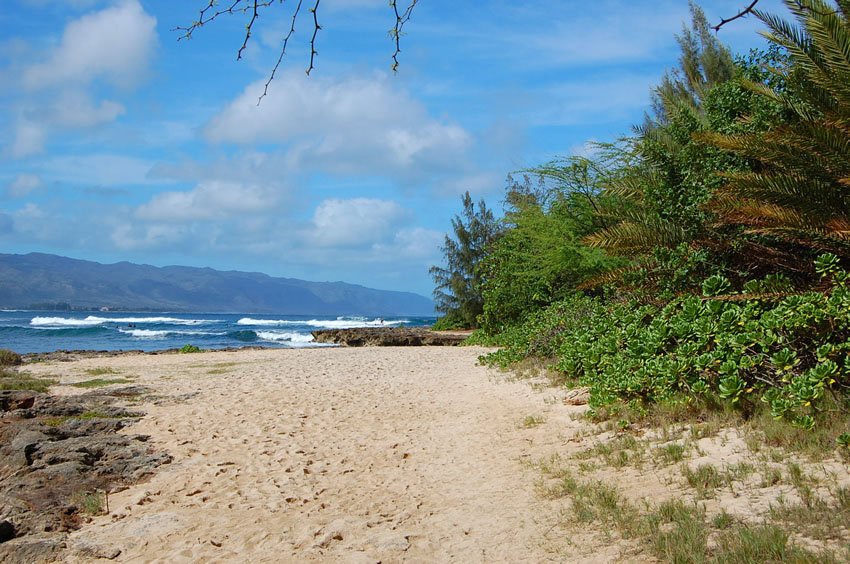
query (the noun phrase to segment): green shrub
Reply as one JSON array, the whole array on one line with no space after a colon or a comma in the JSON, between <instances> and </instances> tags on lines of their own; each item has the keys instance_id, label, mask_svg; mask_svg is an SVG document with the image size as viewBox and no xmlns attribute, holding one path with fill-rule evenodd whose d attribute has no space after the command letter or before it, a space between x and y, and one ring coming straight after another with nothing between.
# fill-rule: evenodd
<instances>
[{"instance_id":1,"label":"green shrub","mask_svg":"<svg viewBox=\"0 0 850 564\"><path fill-rule=\"evenodd\" d=\"M194 345L190 344L185 344L180 350L179 348L179 352L183 354L190 353L197 353L202 352L202 349Z\"/></svg>"},{"instance_id":2,"label":"green shrub","mask_svg":"<svg viewBox=\"0 0 850 564\"><path fill-rule=\"evenodd\" d=\"M801 429L811 429L818 422L825 400L847 404L844 392L850 385L850 289L847 284L848 276L828 254L817 261L816 270L835 284L828 292L813 292L770 299L750 295L712 296L725 287L725 281L717 276L708 279L703 287L710 296L687 295L674 298L665 305L605 304L592 298L576 297L554 305L528 319L523 325L508 330L499 337L505 348L483 358L483 362L507 366L529 356L557 357L557 370L590 388L592 409L624 401L638 406L673 401L695 402L713 395L749 416L763 403L775 418L788 420Z\"/></svg>"},{"instance_id":3,"label":"green shrub","mask_svg":"<svg viewBox=\"0 0 850 564\"><path fill-rule=\"evenodd\" d=\"M6 349L0 349L0 367L5 366L17 366L22 364L22 359L21 355L13 351Z\"/></svg>"}]
</instances>

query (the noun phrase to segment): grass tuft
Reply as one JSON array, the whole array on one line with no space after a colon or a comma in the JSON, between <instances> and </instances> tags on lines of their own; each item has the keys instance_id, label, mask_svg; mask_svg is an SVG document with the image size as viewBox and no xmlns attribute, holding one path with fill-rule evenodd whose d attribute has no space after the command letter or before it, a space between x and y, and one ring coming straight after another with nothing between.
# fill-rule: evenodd
<instances>
[{"instance_id":1,"label":"grass tuft","mask_svg":"<svg viewBox=\"0 0 850 564\"><path fill-rule=\"evenodd\" d=\"M117 384L131 383L133 381L125 378L104 379L100 378L95 378L97 379L88 380L70 384L71 386L79 388L94 388Z\"/></svg>"},{"instance_id":2,"label":"grass tuft","mask_svg":"<svg viewBox=\"0 0 850 564\"><path fill-rule=\"evenodd\" d=\"M0 390L24 390L45 393L51 385L56 384L56 380L35 377L25 372L19 372L14 370L0 369Z\"/></svg>"}]
</instances>

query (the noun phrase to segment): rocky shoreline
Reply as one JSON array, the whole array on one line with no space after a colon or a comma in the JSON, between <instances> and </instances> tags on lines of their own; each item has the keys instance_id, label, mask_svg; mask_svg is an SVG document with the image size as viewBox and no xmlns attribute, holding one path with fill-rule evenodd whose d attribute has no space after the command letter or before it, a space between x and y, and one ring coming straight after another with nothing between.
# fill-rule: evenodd
<instances>
[{"instance_id":1,"label":"rocky shoreline","mask_svg":"<svg viewBox=\"0 0 850 564\"><path fill-rule=\"evenodd\" d=\"M52 562L65 547L68 532L78 528L92 515L106 510L109 494L144 480L155 472L155 468L172 460L168 454L158 452L147 444L147 436L116 433L136 421L143 414L113 405L117 401L138 397L151 391L141 386L126 386L71 396L60 396L29 391L0 391L0 530L0 562ZM90 547L89 552L80 556L96 558L116 558L121 551Z\"/></svg>"},{"instance_id":2,"label":"rocky shoreline","mask_svg":"<svg viewBox=\"0 0 850 564\"><path fill-rule=\"evenodd\" d=\"M368 328L334 329L317 330L312 332L315 343L334 344L352 347L373 346L458 346L469 337L469 332L447 332L435 331L425 328L385 327L370 327Z\"/></svg>"}]
</instances>

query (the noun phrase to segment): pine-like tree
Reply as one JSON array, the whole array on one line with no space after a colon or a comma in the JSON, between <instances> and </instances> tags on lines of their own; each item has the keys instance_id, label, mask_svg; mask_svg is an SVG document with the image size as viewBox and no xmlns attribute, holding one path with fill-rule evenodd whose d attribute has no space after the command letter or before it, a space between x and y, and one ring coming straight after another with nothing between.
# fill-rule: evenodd
<instances>
[{"instance_id":1,"label":"pine-like tree","mask_svg":"<svg viewBox=\"0 0 850 564\"><path fill-rule=\"evenodd\" d=\"M482 273L479 265L488 252L500 233L500 225L482 198L478 203L477 208L470 195L467 191L462 198L463 211L452 219L453 238L447 234L442 249L446 266L432 266L429 271L435 282L434 296L437 312L444 314L443 327L459 326L469 328L477 326L479 315L483 312L482 283Z\"/></svg>"}]
</instances>

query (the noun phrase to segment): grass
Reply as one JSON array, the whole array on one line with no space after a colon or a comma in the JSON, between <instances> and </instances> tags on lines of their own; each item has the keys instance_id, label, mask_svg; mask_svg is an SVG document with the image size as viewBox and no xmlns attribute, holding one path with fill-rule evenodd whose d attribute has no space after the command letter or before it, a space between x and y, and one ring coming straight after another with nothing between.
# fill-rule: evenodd
<instances>
[{"instance_id":1,"label":"grass","mask_svg":"<svg viewBox=\"0 0 850 564\"><path fill-rule=\"evenodd\" d=\"M98 411L90 410L91 411L86 411L81 414L73 417L79 419L115 419L122 418L122 416L113 415Z\"/></svg>"},{"instance_id":2,"label":"grass","mask_svg":"<svg viewBox=\"0 0 850 564\"><path fill-rule=\"evenodd\" d=\"M810 492L806 495L801 493L801 502L792 504L782 500L770 510L771 517L788 525L812 538L820 540L840 540L846 537L848 524L850 524L850 488L844 487L836 487L823 497Z\"/></svg>"},{"instance_id":3,"label":"grass","mask_svg":"<svg viewBox=\"0 0 850 564\"><path fill-rule=\"evenodd\" d=\"M79 388L93 388L102 387L115 384L131 383L133 381L125 378L104 379L99 378L88 380L70 384L71 386Z\"/></svg>"},{"instance_id":4,"label":"grass","mask_svg":"<svg viewBox=\"0 0 850 564\"><path fill-rule=\"evenodd\" d=\"M87 369L84 372L88 375L92 376L96 376L111 375L119 374L120 372L110 367L99 367L95 368Z\"/></svg>"},{"instance_id":5,"label":"grass","mask_svg":"<svg viewBox=\"0 0 850 564\"><path fill-rule=\"evenodd\" d=\"M706 499L714 497L715 490L721 487L726 481L715 465L707 464L702 464L693 469L686 465L682 469L682 473L688 485L696 491L696 495L698 499Z\"/></svg>"},{"instance_id":6,"label":"grass","mask_svg":"<svg viewBox=\"0 0 850 564\"><path fill-rule=\"evenodd\" d=\"M106 494L103 492L96 491L94 492L77 492L72 495L70 500L71 504L77 506L81 512L91 515L97 515L101 514L105 511L106 503Z\"/></svg>"},{"instance_id":7,"label":"grass","mask_svg":"<svg viewBox=\"0 0 850 564\"><path fill-rule=\"evenodd\" d=\"M56 380L35 377L27 373L13 370L4 369L0 369L0 390L22 390L33 391L43 393L47 392L50 386L56 384Z\"/></svg>"},{"instance_id":8,"label":"grass","mask_svg":"<svg viewBox=\"0 0 850 564\"><path fill-rule=\"evenodd\" d=\"M657 447L654 451L656 461L664 465L668 465L681 462L683 461L688 449L687 445L680 443L670 443L661 447Z\"/></svg>"},{"instance_id":9,"label":"grass","mask_svg":"<svg viewBox=\"0 0 850 564\"><path fill-rule=\"evenodd\" d=\"M643 511L620 494L617 488L598 480L582 481L576 478L559 457L552 457L538 466L550 483L541 483L541 493L551 499L569 498L571 505L564 515L572 524L594 530L609 540L613 536L640 541L660 562L685 563L750 563L763 562L826 563L839 562L834 553L828 550L813 552L792 542L790 533L779 523L766 522L756 525L741 523L723 509L709 520L704 504L676 499L667 500L654 507L647 505ZM824 521L826 512L831 516L826 520L831 534L837 534L847 522L847 513L850 509L850 488L836 490L834 504L817 508L817 514L800 514L800 507L775 509L772 514L774 520L786 522L795 531L799 530L794 515L810 525ZM694 483L703 488L722 485L725 475L730 476L749 475L753 467L737 465L721 473L712 465L702 465L692 472ZM842 537L811 535L812 539Z\"/></svg>"},{"instance_id":10,"label":"grass","mask_svg":"<svg viewBox=\"0 0 850 564\"><path fill-rule=\"evenodd\" d=\"M628 465L639 466L643 463L645 456L646 444L637 440L632 434L621 434L611 441L598 443L592 447L574 455L577 460L588 460L592 458L601 458L605 464L617 468L621 468Z\"/></svg>"},{"instance_id":11,"label":"grass","mask_svg":"<svg viewBox=\"0 0 850 564\"><path fill-rule=\"evenodd\" d=\"M828 551L816 553L789 543L789 533L777 525L767 523L754 526L741 526L725 531L718 536L717 542L718 546L713 557L713 561L719 564L729 564L767 562L819 563L826 564L837 561L834 555Z\"/></svg>"},{"instance_id":12,"label":"grass","mask_svg":"<svg viewBox=\"0 0 850 564\"><path fill-rule=\"evenodd\" d=\"M521 421L520 426L521 428L528 429L533 428L545 423L545 418L541 416L528 415Z\"/></svg>"}]
</instances>

